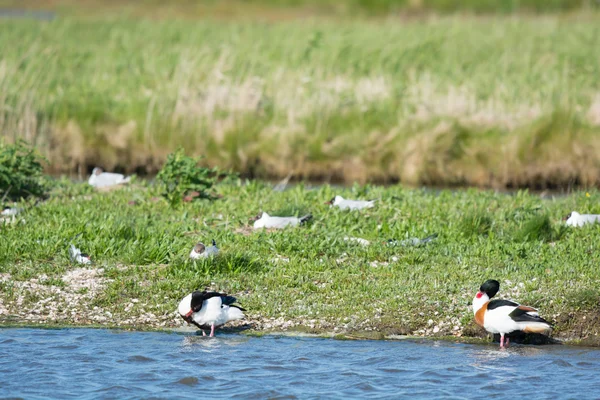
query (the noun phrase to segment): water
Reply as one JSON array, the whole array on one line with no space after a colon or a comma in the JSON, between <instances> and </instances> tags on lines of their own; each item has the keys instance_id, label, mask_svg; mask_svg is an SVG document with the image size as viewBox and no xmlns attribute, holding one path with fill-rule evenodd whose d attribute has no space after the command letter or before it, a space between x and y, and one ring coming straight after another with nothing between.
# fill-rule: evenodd
<instances>
[{"instance_id":1,"label":"water","mask_svg":"<svg viewBox=\"0 0 600 400\"><path fill-rule=\"evenodd\" d=\"M268 398L363 398L394 399L404 396L411 399L458 398L551 398L600 398L600 350L556 345L550 346L515 346L507 350L499 350L496 345L473 345L434 341L340 341L328 339L277 337L247 337L242 335L222 334L214 338L180 334L82 329L49 330L35 329L0 329L0 397L79 399L116 398L176 398L180 399L221 398L261 399Z\"/></svg>"}]
</instances>

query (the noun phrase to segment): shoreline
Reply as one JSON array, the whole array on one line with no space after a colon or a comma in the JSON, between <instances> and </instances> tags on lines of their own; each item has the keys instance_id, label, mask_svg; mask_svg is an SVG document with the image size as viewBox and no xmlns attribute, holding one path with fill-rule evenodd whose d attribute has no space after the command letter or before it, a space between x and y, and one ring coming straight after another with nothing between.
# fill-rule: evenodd
<instances>
[{"instance_id":1,"label":"shoreline","mask_svg":"<svg viewBox=\"0 0 600 400\"><path fill-rule=\"evenodd\" d=\"M62 303L46 306L51 302L42 300L42 307L37 302L32 310L22 306L24 294L11 301L7 299L4 293L0 293L0 328L83 329L116 329L130 331L140 331L178 333L199 333L199 329L188 324L178 315L174 305L172 312L158 313L151 310L136 317L91 305L93 298L73 297L76 293L51 286L48 292L61 295L71 300L70 304ZM266 317L246 311L247 318L237 321L233 321L218 329L217 332L236 333L253 336L304 336L342 340L443 340L463 343L494 344L494 337L475 324L472 317L467 324L455 326L452 330L447 327L432 326L431 318L425 326L408 328L397 321L391 321L378 325L370 325L354 328L329 323L325 321ZM547 336L536 334L528 335L517 332L510 334L512 343L542 345L555 344L594 347L600 347L600 313L586 312L578 321L572 322L573 314L564 317L559 315L556 322L563 320L568 322L558 326L558 334ZM39 290L38 280L33 278L34 282L22 285L25 290ZM88 280L87 285L102 288L96 277ZM125 310L140 302L132 298ZM8 281L6 275L0 274L0 283ZM85 316L77 310L91 309ZM440 315L441 320L453 318ZM14 312L17 307L22 307L20 312ZM586 326L586 320L594 322ZM101 294L96 290L93 297ZM76 289L80 286L72 285Z\"/></svg>"},{"instance_id":2,"label":"shoreline","mask_svg":"<svg viewBox=\"0 0 600 400\"><path fill-rule=\"evenodd\" d=\"M465 344L477 344L497 347L497 342L490 337L478 336L423 336L390 334L386 335L380 332L364 331L338 333L331 331L314 331L310 332L305 330L256 330L250 327L241 329L234 326L228 326L217 330L216 338L220 334L238 334L253 337L271 336L276 337L290 337L341 340L376 340L399 341L407 340L412 341L441 341ZM49 323L40 321L36 323L26 322L10 322L0 319L0 329L47 329L51 330L72 329L98 329L143 332L154 332L185 335L189 334L200 335L198 329L190 327L178 327L174 328L114 325L113 324L101 325L96 324L82 325L63 323ZM574 337L550 338L554 340L550 343L523 343L519 341L510 343L522 345L545 346L552 345L599 348L600 344L599 340L589 341Z\"/></svg>"}]
</instances>

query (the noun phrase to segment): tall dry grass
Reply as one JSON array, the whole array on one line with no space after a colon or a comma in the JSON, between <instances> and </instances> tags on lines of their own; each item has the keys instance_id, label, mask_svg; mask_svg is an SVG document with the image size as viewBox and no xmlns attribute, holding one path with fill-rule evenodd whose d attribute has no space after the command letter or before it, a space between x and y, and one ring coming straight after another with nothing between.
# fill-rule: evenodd
<instances>
[{"instance_id":1,"label":"tall dry grass","mask_svg":"<svg viewBox=\"0 0 600 400\"><path fill-rule=\"evenodd\" d=\"M396 181L431 184L468 184L488 186L551 186L571 183L589 185L600 183L600 64L600 16L590 15L563 17L452 17L415 21L320 21L276 23L188 21L104 20L65 19L51 22L9 21L0 24L0 130L8 139L20 137L37 144L49 159L51 171L70 172L99 163L109 169L157 171L168 153L181 145L190 153L207 155L207 162L255 176L270 177L293 175L300 178L353 181Z\"/></svg>"}]
</instances>

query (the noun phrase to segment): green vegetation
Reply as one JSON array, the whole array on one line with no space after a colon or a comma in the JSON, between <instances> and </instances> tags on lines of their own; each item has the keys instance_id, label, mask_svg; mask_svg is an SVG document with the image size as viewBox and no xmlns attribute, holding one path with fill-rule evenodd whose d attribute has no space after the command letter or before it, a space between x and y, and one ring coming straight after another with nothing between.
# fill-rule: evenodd
<instances>
[{"instance_id":1,"label":"green vegetation","mask_svg":"<svg viewBox=\"0 0 600 400\"><path fill-rule=\"evenodd\" d=\"M185 155L182 149L179 149L167 157L165 164L159 172L156 178L159 183L161 193L172 206L176 206L185 200L204 199L213 197L209 191L216 182L218 175L218 171L215 167L211 169L199 166L201 158L193 158Z\"/></svg>"},{"instance_id":2,"label":"green vegetation","mask_svg":"<svg viewBox=\"0 0 600 400\"><path fill-rule=\"evenodd\" d=\"M15 223L0 225L0 277L2 322L25 322L31 313L47 322L82 324L101 323L100 319L89 319L92 312L112 316L102 323L139 326L174 326L182 323L174 313L179 300L190 291L207 287L235 294L248 310L248 321L259 321L258 329L298 327L314 332L333 331L338 333L375 330L384 334L412 333L477 335L468 305L481 282L492 277L502 281L500 298L510 298L540 308L541 314L556 324L556 336L584 337L598 331L595 316L599 309L598 255L594 250L600 237L600 225L560 230L562 217L572 210L600 213L600 192L595 191L546 200L525 191L510 195L475 190L438 192L395 187L357 186L342 190L326 186L310 190L301 184L281 193L262 183L241 181L213 186L222 199L181 203L181 208L172 209L167 201L153 198L151 188L135 185L107 193L91 192L83 185L58 185L50 199L21 213ZM261 209L275 215L285 212L313 212L314 220L307 226L278 231L252 231L247 221ZM363 212L344 212L322 204L336 193L349 198L381 198L376 208ZM216 258L192 262L187 255L198 239L208 244L214 238L222 251ZM92 256L95 266L74 265L68 258L67 247L71 242ZM385 240L424 237L438 232L438 239L421 247L385 245ZM70 290L79 303L61 306L54 316L47 309L62 297L55 289ZM346 236L370 240L368 247L344 240ZM132 319L151 313L159 319L142 322ZM104 279L102 285L90 285L96 279ZM78 287L77 276L88 277L82 281Z\"/></svg>"},{"instance_id":3,"label":"green vegetation","mask_svg":"<svg viewBox=\"0 0 600 400\"><path fill-rule=\"evenodd\" d=\"M252 177L284 177L291 173L295 178L421 184L470 185L500 187L592 185L600 183L600 63L600 16L593 12L548 16L454 16L420 19L320 19L266 23L214 20L98 18L63 17L50 22L6 20L0 26L0 132L11 139L21 137L33 142L50 161L49 170L70 173L99 163L108 170L119 167L128 171L157 172L170 152L182 146L188 155L205 155L205 164L233 170Z\"/></svg>"},{"instance_id":4,"label":"green vegetation","mask_svg":"<svg viewBox=\"0 0 600 400\"><path fill-rule=\"evenodd\" d=\"M168 1L138 0L0 0L0 5L17 8L58 9L61 13L70 15L95 14L99 13L108 15L121 14L151 17L173 17L196 18L208 15L215 17L238 18L285 19L319 15L341 17L405 15L414 15L429 13L518 13L523 12L546 13L596 9L598 3L593 0L217 0L172 0Z\"/></svg>"},{"instance_id":5,"label":"green vegetation","mask_svg":"<svg viewBox=\"0 0 600 400\"><path fill-rule=\"evenodd\" d=\"M47 190L47 182L45 178L42 174L43 170L41 157L32 148L22 141L18 141L14 144L10 145L0 141L0 204L6 200L19 200L31 197L43 197Z\"/></svg>"}]
</instances>

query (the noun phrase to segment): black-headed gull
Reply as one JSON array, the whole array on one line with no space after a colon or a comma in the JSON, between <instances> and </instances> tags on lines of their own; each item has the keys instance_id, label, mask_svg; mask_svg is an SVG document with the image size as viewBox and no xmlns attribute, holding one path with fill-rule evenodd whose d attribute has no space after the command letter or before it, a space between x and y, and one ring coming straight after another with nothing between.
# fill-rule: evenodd
<instances>
[{"instance_id":1,"label":"black-headed gull","mask_svg":"<svg viewBox=\"0 0 600 400\"><path fill-rule=\"evenodd\" d=\"M370 241L367 240L363 238L351 237L346 236L342 239L345 241L350 242L357 243L363 246L367 246L370 245Z\"/></svg>"},{"instance_id":2,"label":"black-headed gull","mask_svg":"<svg viewBox=\"0 0 600 400\"><path fill-rule=\"evenodd\" d=\"M82 253L80 249L76 248L73 244L71 244L69 250L69 254L72 261L77 263L86 265L92 263L91 258L88 254L84 253Z\"/></svg>"},{"instance_id":3,"label":"black-headed gull","mask_svg":"<svg viewBox=\"0 0 600 400\"><path fill-rule=\"evenodd\" d=\"M22 208L12 207L5 207L0 213L0 223L9 224L16 222L16 216L23 210Z\"/></svg>"},{"instance_id":4,"label":"black-headed gull","mask_svg":"<svg viewBox=\"0 0 600 400\"><path fill-rule=\"evenodd\" d=\"M244 318L244 309L233 304L237 299L224 293L204 291L195 291L182 299L178 307L178 312L185 321L196 326L202 330L203 337L205 334L204 330L210 327L211 331L210 336L214 336L215 327L219 327L230 321Z\"/></svg>"},{"instance_id":5,"label":"black-headed gull","mask_svg":"<svg viewBox=\"0 0 600 400\"><path fill-rule=\"evenodd\" d=\"M0 213L1 216L8 217L16 216L17 215L23 211L23 208L14 207L10 207L6 206Z\"/></svg>"},{"instance_id":6,"label":"black-headed gull","mask_svg":"<svg viewBox=\"0 0 600 400\"><path fill-rule=\"evenodd\" d=\"M263 212L256 217L252 219L255 221L253 225L254 229L266 228L278 228L276 229L284 228L288 226L296 226L301 224L311 219L313 215L309 214L301 217L288 217L270 216L267 212Z\"/></svg>"},{"instance_id":7,"label":"black-headed gull","mask_svg":"<svg viewBox=\"0 0 600 400\"><path fill-rule=\"evenodd\" d=\"M420 246L428 243L434 240L439 236L435 233L431 235L422 239L415 237L403 240L390 239L386 242L390 245L394 246L398 245L403 246Z\"/></svg>"},{"instance_id":8,"label":"black-headed gull","mask_svg":"<svg viewBox=\"0 0 600 400\"><path fill-rule=\"evenodd\" d=\"M128 183L132 177L126 177L122 174L114 173L103 172L102 168L97 167L93 169L93 170L88 182L90 185L98 188L107 187L122 184Z\"/></svg>"},{"instance_id":9,"label":"black-headed gull","mask_svg":"<svg viewBox=\"0 0 600 400\"><path fill-rule=\"evenodd\" d=\"M567 226L573 226L580 227L586 224L595 223L600 223L600 215L596 214L580 214L575 211L570 212L564 219Z\"/></svg>"},{"instance_id":10,"label":"black-headed gull","mask_svg":"<svg viewBox=\"0 0 600 400\"><path fill-rule=\"evenodd\" d=\"M218 254L219 250L214 239L213 238L211 246L207 247L202 243L200 242L196 244L190 253L190 258L194 259L205 258Z\"/></svg>"},{"instance_id":11,"label":"black-headed gull","mask_svg":"<svg viewBox=\"0 0 600 400\"><path fill-rule=\"evenodd\" d=\"M476 323L484 328L491 333L500 333L500 347L505 347L505 335L518 330L528 333L547 333L553 328L547 321L540 317L536 309L507 300L491 300L499 290L501 284L496 280L488 280L481 285L479 290L473 299L473 310ZM507 337L506 344L507 346L509 341Z\"/></svg>"},{"instance_id":12,"label":"black-headed gull","mask_svg":"<svg viewBox=\"0 0 600 400\"><path fill-rule=\"evenodd\" d=\"M343 210L357 210L374 207L375 200L367 200L369 201L361 200L351 200L345 199L341 196L337 195L329 201L325 203L330 205L333 207L338 207Z\"/></svg>"}]
</instances>

